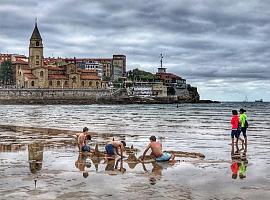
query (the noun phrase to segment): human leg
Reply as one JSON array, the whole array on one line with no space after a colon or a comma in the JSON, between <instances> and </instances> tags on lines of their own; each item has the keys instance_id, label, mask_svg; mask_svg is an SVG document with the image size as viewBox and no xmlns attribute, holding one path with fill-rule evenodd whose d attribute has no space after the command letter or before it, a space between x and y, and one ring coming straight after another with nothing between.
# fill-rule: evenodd
<instances>
[{"instance_id":1,"label":"human leg","mask_svg":"<svg viewBox=\"0 0 270 200\"><path fill-rule=\"evenodd\" d=\"M234 138L231 138L231 155L234 155Z\"/></svg>"},{"instance_id":2,"label":"human leg","mask_svg":"<svg viewBox=\"0 0 270 200\"><path fill-rule=\"evenodd\" d=\"M247 141L246 128L242 127L242 130L241 130L243 134L245 142L245 147L244 151L246 154L247 150Z\"/></svg>"},{"instance_id":3,"label":"human leg","mask_svg":"<svg viewBox=\"0 0 270 200\"><path fill-rule=\"evenodd\" d=\"M232 130L231 133L231 155L234 155L234 130Z\"/></svg>"}]
</instances>

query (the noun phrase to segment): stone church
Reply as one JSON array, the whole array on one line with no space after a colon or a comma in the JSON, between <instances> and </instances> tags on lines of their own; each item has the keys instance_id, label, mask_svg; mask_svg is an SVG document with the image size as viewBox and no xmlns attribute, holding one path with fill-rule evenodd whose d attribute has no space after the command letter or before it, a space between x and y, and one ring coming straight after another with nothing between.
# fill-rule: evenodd
<instances>
[{"instance_id":1,"label":"stone church","mask_svg":"<svg viewBox=\"0 0 270 200\"><path fill-rule=\"evenodd\" d=\"M81 69L76 66L76 63L52 63L44 64L43 48L44 49L43 45L42 38L38 29L37 23L35 23L35 27L33 31L32 35L30 39L29 50L29 54L28 65L20 66L16 66L16 83L17 87L22 88L65 88L69 89L76 88L78 89L83 88L90 88L94 89L105 88L108 84L100 78L97 71L92 69Z\"/></svg>"}]
</instances>

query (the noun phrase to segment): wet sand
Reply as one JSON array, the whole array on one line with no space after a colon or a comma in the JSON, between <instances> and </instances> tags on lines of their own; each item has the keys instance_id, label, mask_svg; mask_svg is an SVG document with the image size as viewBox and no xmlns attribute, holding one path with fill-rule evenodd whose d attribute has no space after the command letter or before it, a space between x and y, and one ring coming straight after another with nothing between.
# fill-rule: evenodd
<instances>
[{"instance_id":1,"label":"wet sand","mask_svg":"<svg viewBox=\"0 0 270 200\"><path fill-rule=\"evenodd\" d=\"M270 182L269 163L254 162L248 153L245 163L247 169L245 178L232 179L231 165L233 161L230 157L202 156L186 155L182 152L178 152L180 156L174 164L149 162L145 163L118 160L107 162L101 157L86 155L79 156L74 136L75 131L65 130L29 127L0 125L0 160L1 164L0 173L0 199L270 199ZM112 139L124 139L129 146L134 145L138 150L133 154L138 158L142 153L144 146L141 141L143 137L148 139L148 135L100 134L91 132L92 137L91 148L94 148L98 142L101 152L106 142ZM241 163L241 159L236 159L237 162ZM169 151L176 150L168 148Z\"/></svg>"}]
</instances>

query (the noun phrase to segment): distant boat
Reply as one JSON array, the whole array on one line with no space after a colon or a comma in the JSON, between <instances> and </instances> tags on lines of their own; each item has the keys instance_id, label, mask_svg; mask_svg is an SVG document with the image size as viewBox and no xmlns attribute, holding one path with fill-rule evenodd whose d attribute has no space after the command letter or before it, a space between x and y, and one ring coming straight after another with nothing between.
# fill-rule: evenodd
<instances>
[{"instance_id":1,"label":"distant boat","mask_svg":"<svg viewBox=\"0 0 270 200\"><path fill-rule=\"evenodd\" d=\"M260 100L255 100L255 102L263 102L263 99L258 99Z\"/></svg>"}]
</instances>

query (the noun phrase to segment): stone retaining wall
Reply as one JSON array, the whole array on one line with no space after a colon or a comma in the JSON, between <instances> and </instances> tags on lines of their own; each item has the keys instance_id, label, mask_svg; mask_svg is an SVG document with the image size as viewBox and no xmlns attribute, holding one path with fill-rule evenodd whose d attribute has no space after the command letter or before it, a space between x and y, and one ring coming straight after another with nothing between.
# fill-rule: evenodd
<instances>
[{"instance_id":1,"label":"stone retaining wall","mask_svg":"<svg viewBox=\"0 0 270 200\"><path fill-rule=\"evenodd\" d=\"M137 97L129 97L126 93L125 89L112 90L110 89L0 89L0 104L135 104L143 104L168 103L195 102L197 101L189 97L181 99L180 100L178 96L164 97L143 98Z\"/></svg>"},{"instance_id":2,"label":"stone retaining wall","mask_svg":"<svg viewBox=\"0 0 270 200\"><path fill-rule=\"evenodd\" d=\"M95 89L91 90L87 89L0 89L0 103L3 104L41 104L62 104L69 103L67 104L86 103L99 103L99 101L110 100L112 97L113 92L111 90L103 89Z\"/></svg>"}]
</instances>

